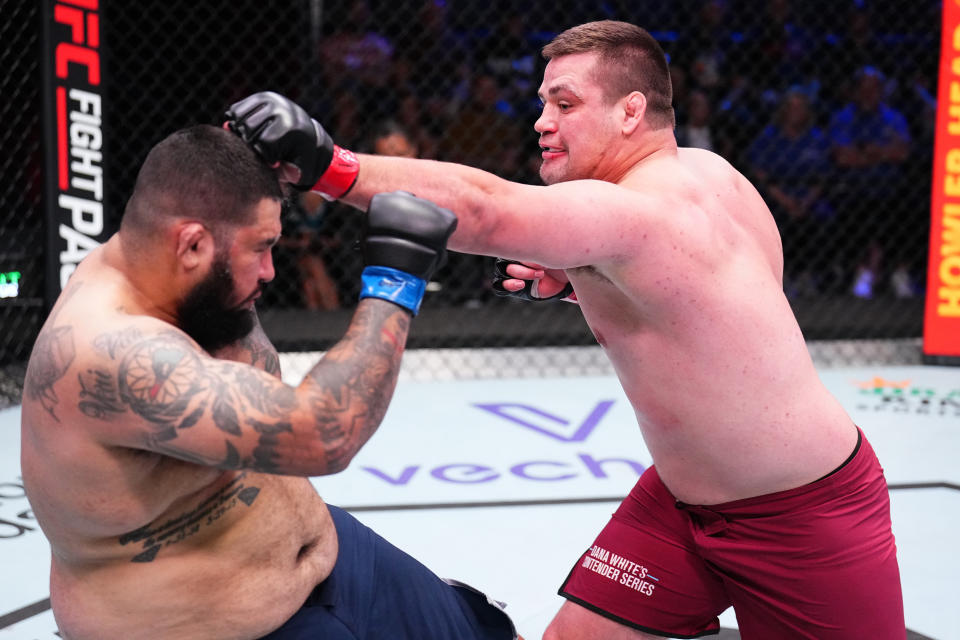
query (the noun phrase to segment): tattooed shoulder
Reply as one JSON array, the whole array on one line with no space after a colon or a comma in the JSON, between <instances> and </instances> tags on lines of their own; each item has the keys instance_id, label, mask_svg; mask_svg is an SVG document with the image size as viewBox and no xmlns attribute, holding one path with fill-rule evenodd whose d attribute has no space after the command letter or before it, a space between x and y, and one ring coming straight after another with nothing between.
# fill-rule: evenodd
<instances>
[{"instance_id":1,"label":"tattooed shoulder","mask_svg":"<svg viewBox=\"0 0 960 640\"><path fill-rule=\"evenodd\" d=\"M135 327L128 327L120 330L103 333L95 338L93 344L95 349L99 352L110 357L111 359L115 359L119 353L143 338L143 334L141 330Z\"/></svg>"},{"instance_id":2,"label":"tattooed shoulder","mask_svg":"<svg viewBox=\"0 0 960 640\"><path fill-rule=\"evenodd\" d=\"M117 380L119 398L137 414L151 422L163 425L172 425L184 419L192 399L204 388L204 365L195 348L185 339L174 333L166 333L141 339L126 349L118 367Z\"/></svg>"},{"instance_id":3,"label":"tattooed shoulder","mask_svg":"<svg viewBox=\"0 0 960 640\"><path fill-rule=\"evenodd\" d=\"M59 401L54 385L64 376L76 357L73 327L68 325L45 328L38 337L34 345L25 378L24 391L28 399L38 402L54 419L58 420L55 409Z\"/></svg>"}]
</instances>

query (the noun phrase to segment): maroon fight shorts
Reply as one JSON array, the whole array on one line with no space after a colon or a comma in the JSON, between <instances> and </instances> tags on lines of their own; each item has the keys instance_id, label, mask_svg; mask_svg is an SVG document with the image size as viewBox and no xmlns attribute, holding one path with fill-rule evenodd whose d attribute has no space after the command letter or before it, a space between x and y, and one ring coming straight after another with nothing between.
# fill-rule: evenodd
<instances>
[{"instance_id":1,"label":"maroon fight shorts","mask_svg":"<svg viewBox=\"0 0 960 640\"><path fill-rule=\"evenodd\" d=\"M787 491L705 507L684 504L674 499L652 466L641 477L588 551L582 556L558 592L567 599L622 624L652 634L678 638L692 638L719 633L718 614L733 605L743 639L888 640L905 638L902 595L885 478L874 452L862 433L851 457L833 473L813 483Z\"/></svg>"}]
</instances>

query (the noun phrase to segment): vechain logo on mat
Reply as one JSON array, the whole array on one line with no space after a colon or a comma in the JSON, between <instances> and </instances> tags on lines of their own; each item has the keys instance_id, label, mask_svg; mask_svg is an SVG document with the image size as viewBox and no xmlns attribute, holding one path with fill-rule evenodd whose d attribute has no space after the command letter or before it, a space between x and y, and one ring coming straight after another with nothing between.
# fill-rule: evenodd
<instances>
[{"instance_id":1,"label":"vechain logo on mat","mask_svg":"<svg viewBox=\"0 0 960 640\"><path fill-rule=\"evenodd\" d=\"M586 451L588 441L601 427L615 401L603 400L587 407L585 414L574 418L557 414L540 406L511 402L472 403L471 406L484 412L501 425L511 428L496 430L506 453L496 455L497 461L485 460L468 460L469 450L454 455L467 455L454 462L428 465L408 464L402 468L370 465L361 467L363 471L392 486L404 486L425 480L453 485L481 484L510 479L540 483L562 482L580 479L601 480L626 472L638 476L645 470L644 464L634 459ZM539 436L559 446L530 448L528 439L527 451L550 451L533 459L525 458L504 463L503 458L515 450L517 458L524 455L519 445L521 438L511 438L511 431L514 427ZM611 447L609 441L605 445L608 452ZM519 447L509 446L515 440Z\"/></svg>"},{"instance_id":2,"label":"vechain logo on mat","mask_svg":"<svg viewBox=\"0 0 960 640\"><path fill-rule=\"evenodd\" d=\"M548 437L567 442L581 442L587 439L614 403L611 399L599 402L583 422L578 425L572 421L528 405L513 403L479 403L472 405L497 416L521 425Z\"/></svg>"},{"instance_id":3,"label":"vechain logo on mat","mask_svg":"<svg viewBox=\"0 0 960 640\"><path fill-rule=\"evenodd\" d=\"M852 381L859 389L856 409L880 412L905 413L943 417L953 417L960 416L960 387L946 389L914 384L910 379L898 380L891 380L876 376L869 380Z\"/></svg>"}]
</instances>

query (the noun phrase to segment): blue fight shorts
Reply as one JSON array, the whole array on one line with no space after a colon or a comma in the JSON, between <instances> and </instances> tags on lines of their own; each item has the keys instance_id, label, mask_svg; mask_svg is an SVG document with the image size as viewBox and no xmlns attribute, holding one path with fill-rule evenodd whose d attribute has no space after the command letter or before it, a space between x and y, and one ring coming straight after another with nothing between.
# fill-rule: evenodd
<instances>
[{"instance_id":1,"label":"blue fight shorts","mask_svg":"<svg viewBox=\"0 0 960 640\"><path fill-rule=\"evenodd\" d=\"M508 616L479 593L463 586L453 586L443 581L418 561L395 547L342 509L328 505L339 539L338 557L330 576L315 588L299 611L276 630L265 636L263 640L453 640L514 640L517 634Z\"/></svg>"}]
</instances>

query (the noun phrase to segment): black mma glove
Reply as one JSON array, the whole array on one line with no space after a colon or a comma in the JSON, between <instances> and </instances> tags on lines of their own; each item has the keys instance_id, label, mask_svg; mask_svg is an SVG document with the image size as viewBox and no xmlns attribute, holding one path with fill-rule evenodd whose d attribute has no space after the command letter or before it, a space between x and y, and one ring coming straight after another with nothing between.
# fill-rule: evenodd
<instances>
[{"instance_id":1,"label":"black mma glove","mask_svg":"<svg viewBox=\"0 0 960 640\"><path fill-rule=\"evenodd\" d=\"M574 291L572 284L568 282L562 290L552 296L544 297L537 296L538 280L523 280L525 284L524 288L517 291L511 291L503 288L503 282L508 279L520 279L510 275L506 271L507 266L511 264L524 264L518 261L496 258L494 265L494 279L492 285L494 293L499 296L517 298L530 301L548 301L570 297Z\"/></svg>"},{"instance_id":2,"label":"black mma glove","mask_svg":"<svg viewBox=\"0 0 960 640\"><path fill-rule=\"evenodd\" d=\"M288 163L297 167L301 173L300 180L292 185L301 190L315 190L330 199L339 198L348 192L356 180L358 173L358 161L353 153L336 145L318 122L312 119L303 108L287 98L276 93L267 91L254 94L231 105L225 113L228 126L236 133L269 164Z\"/></svg>"},{"instance_id":3,"label":"black mma glove","mask_svg":"<svg viewBox=\"0 0 960 640\"><path fill-rule=\"evenodd\" d=\"M433 274L446 260L446 244L457 225L457 218L451 211L406 192L377 193L372 199L365 219L364 234L361 245L365 266L363 273L360 298L375 297L393 302L417 314L427 283Z\"/></svg>"}]
</instances>

